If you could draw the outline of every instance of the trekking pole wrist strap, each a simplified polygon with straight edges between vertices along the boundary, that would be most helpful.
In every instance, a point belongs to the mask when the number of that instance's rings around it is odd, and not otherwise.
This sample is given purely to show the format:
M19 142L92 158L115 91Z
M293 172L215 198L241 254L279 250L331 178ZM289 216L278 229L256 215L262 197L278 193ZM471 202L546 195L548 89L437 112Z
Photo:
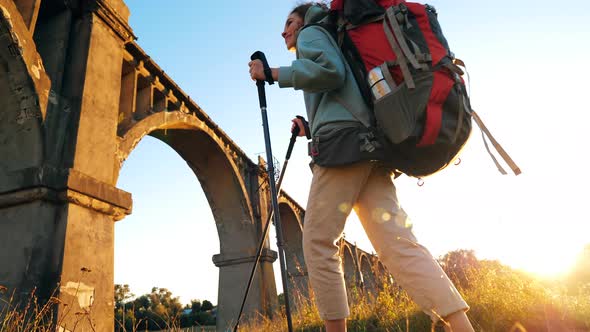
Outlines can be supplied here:
M274 80L272 75L272 71L269 66L267 62L265 62L264 65L264 72L267 83L270 85L274 84L275 81Z
M305 118L303 116L297 115L296 118L300 119L304 127L303 130L304 128L305 135L307 139L311 139L311 134L309 126L309 124Z

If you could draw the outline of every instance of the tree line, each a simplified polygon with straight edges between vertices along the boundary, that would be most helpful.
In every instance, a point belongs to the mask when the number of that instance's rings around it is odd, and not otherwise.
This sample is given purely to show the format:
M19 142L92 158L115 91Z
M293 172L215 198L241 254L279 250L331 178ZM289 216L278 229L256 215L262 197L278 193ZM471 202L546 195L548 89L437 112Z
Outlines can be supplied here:
M150 293L137 297L132 293L128 284L121 285L116 283L115 288L115 331L160 330L174 328L183 328L192 326L215 325L216 321L216 307L208 300L201 301L197 300L191 300L191 303L184 306L181 304L178 297L173 296L172 292L165 288L153 287Z
M198 325L216 325L216 307L208 300L200 301L192 299L190 304L183 306L180 302L178 297L174 297L168 289L164 288L153 287L150 293L136 297L130 290L129 285L117 285L115 287L115 331L159 330L170 328L183 328ZM505 286L519 280L527 283L532 283L533 279L496 261L478 260L473 250L454 250L437 259L441 266L457 287L462 290L468 290L479 287L482 279L481 275L474 276L473 271L493 272L496 279L503 278ZM561 285L571 294L577 294L590 291L590 244L579 255L577 263L571 271L560 278ZM284 295L279 293L279 304L284 306Z

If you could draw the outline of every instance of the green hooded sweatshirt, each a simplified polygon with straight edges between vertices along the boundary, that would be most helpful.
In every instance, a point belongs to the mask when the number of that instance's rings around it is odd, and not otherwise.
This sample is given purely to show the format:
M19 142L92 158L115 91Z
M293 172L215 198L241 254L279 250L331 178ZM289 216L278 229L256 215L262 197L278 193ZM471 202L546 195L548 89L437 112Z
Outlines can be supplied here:
M325 134L333 130L348 127L361 126L370 127L370 111L363 98L350 68L340 50L337 43L324 28L317 26L310 26L301 30L297 38L297 59L289 66L279 68L278 82L280 87L291 87L297 90L303 90L306 109L312 135ZM326 16L326 12L318 6L312 6L305 15L304 24L316 23Z

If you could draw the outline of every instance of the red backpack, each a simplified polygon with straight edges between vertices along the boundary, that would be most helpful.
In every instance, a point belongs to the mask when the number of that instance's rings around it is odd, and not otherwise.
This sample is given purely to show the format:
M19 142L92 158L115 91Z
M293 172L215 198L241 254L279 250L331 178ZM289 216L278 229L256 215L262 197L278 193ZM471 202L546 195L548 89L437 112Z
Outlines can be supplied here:
M390 161L395 168L409 176L422 177L433 174L451 164L463 147L471 133L471 119L473 118L481 129L485 145L500 172L506 174L488 147L486 136L517 176L521 171L491 134L471 107L462 76L464 72L459 66L465 65L454 57L443 34L437 18L437 12L432 6L397 0L332 0L329 17L318 24L327 29L338 42L368 105L372 106L375 126L391 152Z

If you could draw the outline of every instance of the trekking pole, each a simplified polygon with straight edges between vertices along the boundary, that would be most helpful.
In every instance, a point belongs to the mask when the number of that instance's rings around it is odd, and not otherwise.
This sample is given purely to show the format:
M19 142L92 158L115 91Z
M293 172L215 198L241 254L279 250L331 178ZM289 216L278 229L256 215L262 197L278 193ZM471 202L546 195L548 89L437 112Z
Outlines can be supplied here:
M239 325L240 320L249 292L253 278L257 268L264 244L268 233L269 227L271 223L270 221L274 213L274 210L271 210L267 217L265 225L261 239L258 247L255 261L251 271L249 279L242 302L239 314L233 331L236 332ZM279 179L277 183L277 192L280 192L282 186L282 182L295 142L298 135L299 129L297 125L293 130L286 156L280 174Z
M283 288L288 329L289 332L293 332L288 291L287 274L284 251L283 247L284 243L282 230L278 208L278 192L274 176L274 166L270 138L265 91L265 80L257 80L256 84L258 89L259 100L262 117L267 159L267 170L269 181L272 206L272 210L268 217L260 244L259 245L254 265L252 269L251 273L238 317L233 332L237 332L239 322L259 260L268 230L272 216L276 227L278 253L280 264ZM279 189L282 182L283 176L295 142L299 127L293 129L285 163L281 172L279 180ZM258 51L251 55L251 60L261 60L265 69L265 74L268 76L270 70L266 59L264 53ZM271 82L272 77L266 78Z

